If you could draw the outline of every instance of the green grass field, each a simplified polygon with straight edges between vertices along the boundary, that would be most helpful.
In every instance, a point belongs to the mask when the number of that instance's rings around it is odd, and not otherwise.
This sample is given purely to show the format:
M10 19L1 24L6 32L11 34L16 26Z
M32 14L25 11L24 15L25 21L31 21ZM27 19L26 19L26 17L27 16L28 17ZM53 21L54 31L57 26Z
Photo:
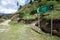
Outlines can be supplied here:
M31 25L29 23L28 25L24 24L10 24L12 25L8 27L4 27L0 26L1 28L0 29L9 29L7 31L1 32L0 33L0 40L59 40L59 37L55 36L52 36L52 37L49 35L48 35L45 33L41 31L40 32L36 32L39 31L38 28ZM33 30L31 29L34 27L36 29ZM35 30L36 30L35 32L34 30Z

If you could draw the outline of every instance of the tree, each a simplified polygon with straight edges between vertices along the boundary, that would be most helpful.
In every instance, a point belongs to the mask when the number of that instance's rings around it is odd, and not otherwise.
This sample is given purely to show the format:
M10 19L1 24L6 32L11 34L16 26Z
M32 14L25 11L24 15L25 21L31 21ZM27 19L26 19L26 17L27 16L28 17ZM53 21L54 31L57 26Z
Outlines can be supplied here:
M18 11L22 8L21 4L20 7L19 6Z
M34 3L32 2L34 1L30 0L30 4Z
M32 3L37 1L37 2L41 0L30 0L30 4L32 4Z
M17 2L17 6L19 6L19 2Z

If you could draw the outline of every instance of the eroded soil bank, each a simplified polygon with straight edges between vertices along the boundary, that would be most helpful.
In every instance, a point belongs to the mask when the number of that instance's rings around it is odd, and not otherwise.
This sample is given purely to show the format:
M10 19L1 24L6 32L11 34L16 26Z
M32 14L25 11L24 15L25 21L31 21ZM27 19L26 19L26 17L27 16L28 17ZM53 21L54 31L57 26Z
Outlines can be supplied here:
M47 33L51 33L51 21L50 19L48 20L44 21L46 22L42 21L40 23L40 27L41 25L40 29L45 32ZM60 20L59 19L55 19L54 21L53 19L53 25L52 23L53 27L52 28L53 28L52 33L53 31L53 35L55 35L60 36ZM38 23L37 23L34 25L38 27Z

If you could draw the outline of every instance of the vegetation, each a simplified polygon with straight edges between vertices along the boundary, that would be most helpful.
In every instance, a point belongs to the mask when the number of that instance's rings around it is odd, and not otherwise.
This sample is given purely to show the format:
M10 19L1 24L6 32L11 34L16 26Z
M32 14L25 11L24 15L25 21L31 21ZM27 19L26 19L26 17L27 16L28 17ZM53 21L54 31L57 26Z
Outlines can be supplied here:
M57 4L58 6L58 2L56 1L43 1L39 2L41 1L35 2L34 0L33 4L29 3L31 4L27 4L23 6L19 9L18 8L18 12L15 13L18 14L19 14L19 18L26 19L33 19L37 17L37 11L36 11L38 7L48 4L52 3L51 2L55 4L55 8ZM50 11L50 13L51 13L51 12ZM49 16L49 15L48 14L48 16Z
M20 7L17 12L8 18L8 19L11 18L12 20L9 27L4 26L0 26L0 29L9 29L7 30L8 31L0 32L0 40L59 40L60 37L54 36L50 36L50 34L46 33L45 33L38 29L40 28L37 27L32 25L33 24L27 24L19 23L15 22L18 21L18 18L21 19L27 20L28 18L28 20L37 18L38 16L37 15L37 11L36 11L38 7L42 6L46 4L50 4L52 1L55 5L56 10L57 8L60 4L59 5L59 0L58 1L52 0L44 0L46 1L42 0L34 0L34 2L30 2L30 3L23 6L20 6ZM55 10L53 11L54 15L53 18L55 19L59 19L60 17L60 11ZM52 18L51 17L52 10L51 12L47 12L42 15L46 15L48 16L43 16L43 18L48 19ZM6 16L5 18L7 19ZM50 15L47 15L48 14ZM39 31L39 32L38 33L38 31Z
M9 30L2 32L0 32L0 40L59 40L59 37L53 36L51 37L50 35L43 32L37 29L37 27L34 27L34 29L32 28L33 26L29 24L28 25L24 24L22 24L12 23L10 27L3 27L1 28L1 25L0 28L1 29L2 29L4 28ZM39 31L41 32L36 32ZM36 31L35 32L35 30L36 30Z

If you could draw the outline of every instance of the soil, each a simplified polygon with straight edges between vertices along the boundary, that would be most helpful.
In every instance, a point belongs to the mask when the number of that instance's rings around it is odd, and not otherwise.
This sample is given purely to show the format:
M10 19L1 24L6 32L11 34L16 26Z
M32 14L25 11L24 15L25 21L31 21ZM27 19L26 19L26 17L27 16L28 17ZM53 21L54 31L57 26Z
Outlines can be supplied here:
M44 23L44 21L41 21L40 24L41 27L40 28L41 30L47 33L51 33L51 20L50 19L48 20ZM53 35L55 35L60 36L60 20L59 19L55 19L54 21L53 19L53 28L52 26L53 30L52 31ZM37 22L35 25L36 26L38 26Z
M19 19L18 22L19 22L22 23L20 22L27 24L31 24L37 21L39 19L37 18L33 19Z
M51 19L47 20L46 19L42 19L41 21L40 19L40 29L45 32L47 33L51 33ZM53 30L52 31L53 35L55 35L60 36L60 19L54 19L53 22L52 26L53 24ZM23 23L27 24L31 24L37 26L38 28L38 23L36 23L38 20L38 18L34 19L28 20L21 19L17 21L19 22L22 22L23 20Z
M9 24L11 20L12 19L9 19L5 21L1 23L0 22L0 26L9 26Z

